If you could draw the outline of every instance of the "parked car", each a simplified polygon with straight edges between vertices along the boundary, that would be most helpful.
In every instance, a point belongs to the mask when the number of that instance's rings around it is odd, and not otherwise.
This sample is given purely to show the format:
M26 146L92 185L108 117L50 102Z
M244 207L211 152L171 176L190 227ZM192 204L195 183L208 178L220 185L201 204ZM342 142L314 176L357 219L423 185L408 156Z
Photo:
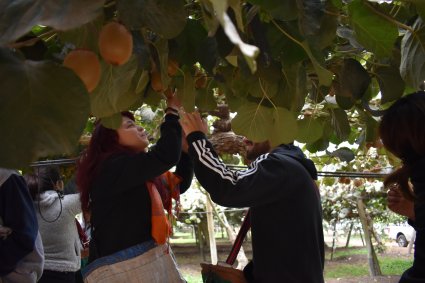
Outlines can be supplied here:
M397 224L387 226L384 230L386 234L391 239L396 241L400 247L407 247L414 233L415 232L413 227L406 223L401 223L403 224Z

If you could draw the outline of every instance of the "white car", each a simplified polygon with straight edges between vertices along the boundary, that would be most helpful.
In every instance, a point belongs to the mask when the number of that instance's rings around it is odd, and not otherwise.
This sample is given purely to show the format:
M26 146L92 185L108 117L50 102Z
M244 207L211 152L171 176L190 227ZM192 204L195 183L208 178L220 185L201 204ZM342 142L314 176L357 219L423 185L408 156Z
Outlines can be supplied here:
M407 247L409 242L409 240L410 242L415 231L413 227L406 223L403 224L393 225L387 226L384 230L386 234L387 234L389 238L396 241L400 247Z

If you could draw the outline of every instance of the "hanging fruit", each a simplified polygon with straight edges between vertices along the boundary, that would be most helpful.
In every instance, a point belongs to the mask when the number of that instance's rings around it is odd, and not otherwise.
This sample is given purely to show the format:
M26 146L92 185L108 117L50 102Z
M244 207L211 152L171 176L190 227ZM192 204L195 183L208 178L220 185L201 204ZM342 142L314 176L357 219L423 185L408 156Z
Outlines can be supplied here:
M99 47L100 53L103 59L108 63L114 65L121 65L127 62L132 55L133 45L133 38L131 34L124 25L116 22L111 22L102 27L99 36Z
M99 83L101 75L101 67L97 55L93 52L89 50L78 49L72 51L68 53L63 62L63 65L73 70L77 75L83 82L89 92L93 91Z

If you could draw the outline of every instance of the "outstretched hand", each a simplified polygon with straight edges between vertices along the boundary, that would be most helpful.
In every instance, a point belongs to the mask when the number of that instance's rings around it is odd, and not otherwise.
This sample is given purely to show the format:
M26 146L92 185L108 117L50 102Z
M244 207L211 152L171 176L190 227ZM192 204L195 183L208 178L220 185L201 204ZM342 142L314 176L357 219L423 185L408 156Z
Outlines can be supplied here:
M415 220L414 204L413 201L409 200L405 198L404 197L397 186L392 186L389 190L387 194L387 204L389 209L394 212L401 215L406 216L411 220Z
M199 112L187 113L183 111L180 111L180 123L186 136L193 132L198 131L200 131L206 134L208 133L208 128L207 124L205 120L201 118Z

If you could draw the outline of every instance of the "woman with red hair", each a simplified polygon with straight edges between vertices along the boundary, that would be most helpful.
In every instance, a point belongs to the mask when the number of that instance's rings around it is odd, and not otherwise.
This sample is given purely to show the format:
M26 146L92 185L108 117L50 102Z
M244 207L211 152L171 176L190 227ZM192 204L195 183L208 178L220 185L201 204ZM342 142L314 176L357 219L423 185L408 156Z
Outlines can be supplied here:
M101 122L97 124L88 147L81 157L78 163L76 180L80 191L83 212L90 215L90 223L92 228L90 245L89 264L102 257L108 256L141 244L148 250L157 241L153 235L152 209L154 204L151 200L151 196L147 184L151 183L155 184L164 206L171 205L171 197L178 199L179 193L183 193L190 186L193 175L193 165L186 153L182 151L182 131L179 121L178 109L180 105L178 98L174 95L167 98L164 121L160 127L161 135L156 144L148 150L149 143L148 134L143 127L137 125L133 116L130 112L123 112L121 126L115 130L104 127ZM177 164L174 177L180 184L171 188L164 181L164 173Z

